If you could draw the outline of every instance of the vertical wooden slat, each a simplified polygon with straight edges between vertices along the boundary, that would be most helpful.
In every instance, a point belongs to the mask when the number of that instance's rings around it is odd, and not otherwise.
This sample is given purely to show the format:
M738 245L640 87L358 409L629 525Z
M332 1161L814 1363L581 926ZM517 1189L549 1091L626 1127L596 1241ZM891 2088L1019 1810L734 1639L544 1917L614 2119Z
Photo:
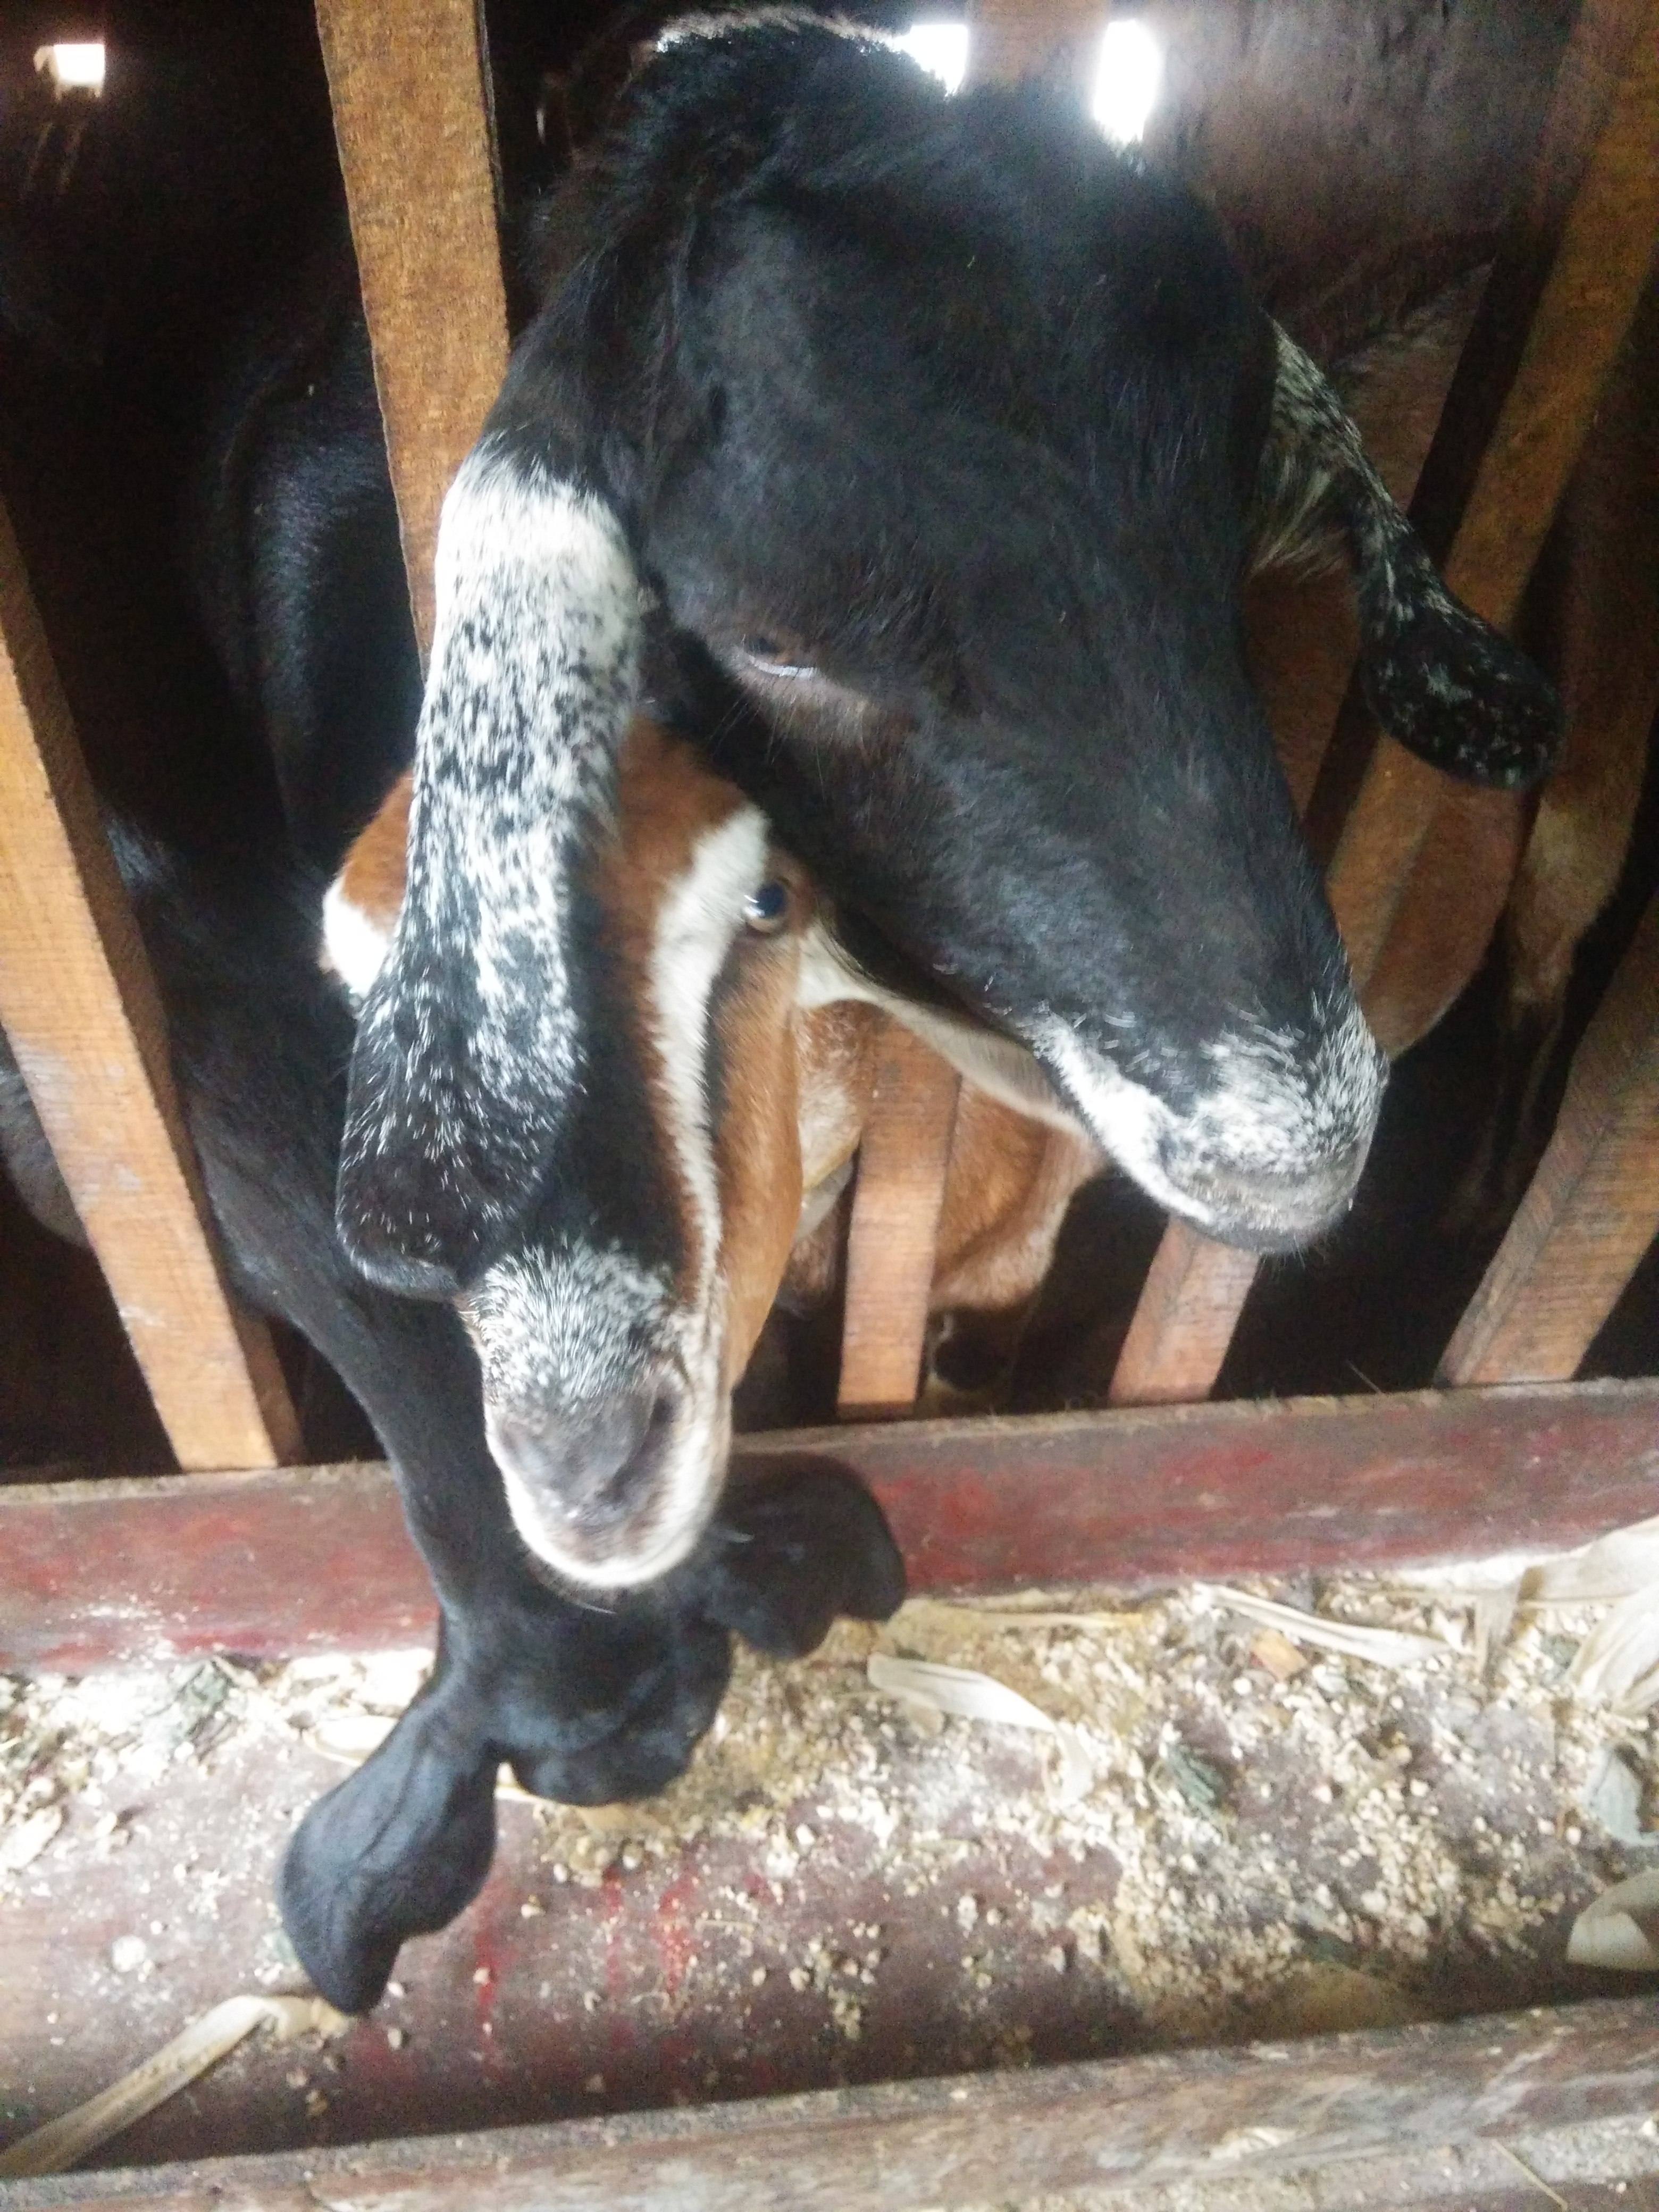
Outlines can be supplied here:
M1545 127L1534 178L1506 245L1513 260L1535 259L1552 212L1559 216L1549 272L1443 564L1448 582L1469 605L1501 628L1510 624L1581 450L1605 383L1638 309L1659 232L1659 0L1595 0L1575 28ZM1465 810L1516 812L1515 794L1462 791L1386 736L1380 736L1333 859L1327 885L1362 1001L1395 932L1409 927L1413 897L1444 894L1415 872L1451 792ZM1231 1297L1235 1326L1255 1271L1172 1223L1111 1385L1114 1403L1207 1395L1231 1341L1224 1302ZM1462 896L1486 899L1495 925L1507 884L1495 878L1462 886ZM1425 469L1423 505L1445 507L1446 492L1429 477L1441 455L1439 440ZM1470 345L1489 342L1478 324Z
M1650 907L1577 1053L1554 1133L1522 1205L1440 1363L1441 1380L1457 1385L1571 1379L1659 1228L1659 901Z
M201 1182L172 1082L164 1018L142 942L120 882L8 514L0 507L0 1018L181 1467L189 1469L265 1468L299 1456L299 1429L267 1331L234 1308L217 1261Z
M1473 608L1500 629L1511 623L1646 285L1659 226L1659 3L1641 0L1641 5L1589 11L1587 21L1613 13L1638 26L1563 222L1552 264L1516 368L1443 568L1449 586ZM1332 862L1329 889L1361 990L1376 969L1447 788L1445 780L1382 736ZM1589 113L1576 46L1570 47L1560 103L1586 119ZM1565 127L1553 106L1545 137L1557 167ZM1492 794L1493 806L1515 804L1504 794Z
M1221 1366L1259 1262L1255 1254L1214 1242L1182 1221L1171 1219L1160 1243L1115 1369L1109 1392L1110 1403L1123 1406L1191 1401L1206 1396Z
M969 80L1011 82L1041 72L1053 65L1064 52L1082 77L1088 48L1101 38L1109 9L1104 0L969 0L968 20L970 35Z
M879 1048L871 1111L860 1151L848 1239L846 1305L838 1407L842 1419L880 1419L902 1413L914 1405L917 1394L935 1251L959 1085L955 1070L906 1030L889 1023Z
M476 0L317 0L317 14L418 635L423 654L432 637L434 557L441 500L496 395L507 362L507 334Z

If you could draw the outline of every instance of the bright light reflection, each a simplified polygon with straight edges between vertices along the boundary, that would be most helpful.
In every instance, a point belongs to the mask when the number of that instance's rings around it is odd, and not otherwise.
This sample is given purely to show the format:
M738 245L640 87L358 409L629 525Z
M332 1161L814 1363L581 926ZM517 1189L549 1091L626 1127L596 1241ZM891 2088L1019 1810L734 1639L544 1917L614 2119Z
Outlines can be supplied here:
M62 42L40 47L33 55L35 71L50 76L58 92L76 89L100 94L104 86L106 71L106 49L102 41Z
M1143 22L1132 17L1110 21L1104 33L1091 100L1091 113L1108 137L1122 145L1139 141L1162 87L1163 54L1158 40Z
M966 74L970 35L965 22L922 22L893 39L893 44L941 82L948 94L959 91Z

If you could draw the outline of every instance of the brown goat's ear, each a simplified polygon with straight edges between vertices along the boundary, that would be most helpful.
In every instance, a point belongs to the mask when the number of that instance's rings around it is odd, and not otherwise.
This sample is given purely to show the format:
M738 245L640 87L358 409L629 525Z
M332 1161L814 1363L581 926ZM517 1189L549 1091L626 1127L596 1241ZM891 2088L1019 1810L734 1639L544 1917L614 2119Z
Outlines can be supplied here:
M641 594L620 523L601 497L489 435L464 465L445 502L437 558L437 609L432 657L417 736L404 896L391 950L364 1002L351 1068L337 1203L337 1231L359 1268L385 1287L418 1296L453 1296L490 1264L536 1195L582 1066L583 951L574 937L574 875L586 848L611 813L616 756L635 702Z
M1544 677L1505 637L1450 593L1377 475L1334 391L1308 356L1280 331L1271 424L1258 478L1254 527L1258 566L1297 559L1334 535L1345 540L1354 564L1360 632L1359 675L1368 703L1382 727L1401 744L1435 767L1469 781L1500 788L1524 788L1548 774L1562 739L1563 720L1559 698Z

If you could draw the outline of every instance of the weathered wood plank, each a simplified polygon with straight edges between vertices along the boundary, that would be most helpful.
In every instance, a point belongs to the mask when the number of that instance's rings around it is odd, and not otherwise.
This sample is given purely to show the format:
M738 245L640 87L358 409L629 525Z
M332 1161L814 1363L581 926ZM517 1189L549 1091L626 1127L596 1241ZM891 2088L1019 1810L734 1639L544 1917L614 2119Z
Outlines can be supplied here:
M434 558L441 500L495 397L507 364L507 336L483 76L474 0L316 0L318 19L418 635L423 654L432 638Z
M1551 208L1561 210L1547 274L1444 560L1446 581L1470 606L1502 629L1511 623L1595 415L1597 402L1642 298L1659 234L1659 12L1654 0L1610 0L1585 12L1575 27L1545 128L1539 173L1505 243L1510 262L1536 260ZM1449 787L1444 779L1382 736L1331 865L1330 890L1361 988L1376 967L1409 890L1413 870ZM1444 489L1433 478L1438 451L1425 467L1423 502L1443 508ZM1492 354L1503 349L1504 335L1480 323L1470 346ZM1497 793L1486 802L1496 810L1517 802ZM1622 53L1616 78L1607 83L1608 59ZM1577 166L1577 184L1567 198L1563 179ZM1494 282L1506 273L1503 252Z
M298 1455L299 1429L267 1331L234 1307L218 1263L200 1178L173 1085L164 1018L142 942L124 893L9 515L0 508L0 1018L181 1467L266 1467Z
M890 1022L880 1042L871 1109L860 1150L848 1235L845 1312L837 1407L844 1419L872 1419L899 1416L914 1407L918 1389L939 1227L959 1088L957 1074L942 1059L902 1027Z
M1659 1382L1203 1405L1018 1419L909 1422L752 1437L738 1441L735 1474L775 1469L801 1455L830 1459L864 1479L886 1510L916 1590L989 1590L1091 1579L1130 1587L1311 1569L1432 1564L1518 1547L1563 1548L1653 1513L1659 1481ZM309 1650L408 1646L429 1634L434 1607L385 1467L368 1466L0 1487L0 1663L79 1670L95 1664L220 1650L275 1656Z
M1109 1395L1112 1405L1126 1406L1192 1401L1206 1396L1220 1369L1259 1263L1255 1254L1215 1242L1180 1220L1171 1219L1159 1244L1114 1372Z
M960 2206L1109 2184L1124 2189L1229 2179L1242 2191L1251 2179L1646 2113L1659 2097L1659 2005L1637 1998L1403 2029L837 2090L778 2099L522 2128L0 2185L0 2212L147 2205L155 2212L315 2212L319 2204L364 2212L441 2212L486 2201L501 2212L878 2212L909 2205Z
M1505 1237L1440 1363L1442 1379L1454 1384L1571 1378L1659 1229L1659 906L1657 902L1647 913L1578 1049L1552 1139Z
M1639 304L1659 230L1659 8L1655 0L1598 0L1581 13L1562 64L1528 187L1508 229L1489 289L1501 305L1477 318L1412 511L1448 544L1446 580L1473 608L1502 628L1511 621L1594 417L1596 404ZM1489 865L1465 868L1459 884L1469 945L1481 947L1498 922L1521 849L1522 800L1515 794L1462 789L1380 734L1333 855L1327 886L1363 1004L1395 939L1409 939L1425 899L1444 896L1444 870L1422 865L1450 810ZM1189 1232L1173 1224L1125 1346L1135 1361L1113 1378L1113 1402L1207 1393L1231 1341L1222 1299L1233 1297L1235 1325L1255 1271L1192 1254ZM1192 1300L1166 1295L1165 1281L1184 1274ZM1477 467L1468 457L1496 412Z
M1103 29L1105 11L1091 0L970 0L967 13L970 34L969 82L1012 81L1042 72L1060 59L1083 76L1090 49L1098 43Z

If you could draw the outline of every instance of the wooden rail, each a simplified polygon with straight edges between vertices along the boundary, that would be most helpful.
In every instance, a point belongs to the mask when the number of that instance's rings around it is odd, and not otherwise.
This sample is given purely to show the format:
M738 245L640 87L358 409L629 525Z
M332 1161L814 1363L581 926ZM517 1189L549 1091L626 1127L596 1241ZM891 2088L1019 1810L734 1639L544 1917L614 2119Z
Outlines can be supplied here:
M738 2103L10 2183L0 2183L0 2211L202 2212L214 2204L262 2212L350 2206L354 2212L451 2212L487 2203L500 2212L880 2212L903 2206L957 2207L1023 2199L1033 2191L1093 2193L1104 2174L1129 2203L1168 2190L1205 2207L1255 2198L1279 2177L1298 2200L1405 2212L1500 2212L1566 2197L1504 2155L1503 2146L1546 2144L1553 2130L1644 2118L1659 2099L1659 2010L1642 1997L1382 2031L846 2088ZM1587 2188L1573 2166L1574 2203L1650 2208L1655 2197L1642 2179Z
M1446 578L1471 606L1501 627L1510 622L1591 425L1600 394L1641 301L1659 228L1659 8L1653 0L1601 0L1583 10L1562 65L1530 187L1508 230L1492 283L1509 305L1545 258L1547 270L1522 346L1509 333L1510 374L1500 374L1505 332L1478 320L1448 411L1472 388L1489 410L1495 385L1504 392L1444 558ZM1329 869L1328 890L1362 1000L1426 890L1419 863L1451 799L1467 813L1517 814L1513 795L1463 792L1383 735L1378 738ZM1114 1404L1202 1396L1214 1385L1255 1270L1180 1223L1172 1223L1130 1330L1110 1392ZM1456 438L1437 435L1413 513L1425 507L1443 523L1451 504L1447 478L1471 474ZM1486 934L1496 922L1509 886L1506 873L1469 870L1459 885L1461 897L1484 902Z
M153 975L117 870L9 514L0 507L0 1019L85 1231L100 1263L175 1455L184 1468L269 1467L299 1455L300 1431L267 1330L234 1306L219 1262L197 1164L173 1088L165 1024Z
M1571 1378L1659 1229L1659 902L1650 908L1577 1050L1553 1134L1528 1192L1441 1362L1441 1378L1453 1384Z
M1508 1551L1566 1549L1653 1512L1659 1381L1208 1404L1021 1418L893 1422L740 1438L733 1454L738 1481L807 1460L832 1461L866 1483L887 1515L916 1591L987 1591L1091 1581L1129 1589L1204 1578L1433 1565ZM435 1607L386 1467L374 1465L0 1486L0 1665L64 1670L217 1651L276 1657L316 1650L406 1648L430 1636Z
M441 501L495 398L507 364L507 337L485 83L475 0L316 0L318 18L417 632L423 656L432 634L434 560Z

